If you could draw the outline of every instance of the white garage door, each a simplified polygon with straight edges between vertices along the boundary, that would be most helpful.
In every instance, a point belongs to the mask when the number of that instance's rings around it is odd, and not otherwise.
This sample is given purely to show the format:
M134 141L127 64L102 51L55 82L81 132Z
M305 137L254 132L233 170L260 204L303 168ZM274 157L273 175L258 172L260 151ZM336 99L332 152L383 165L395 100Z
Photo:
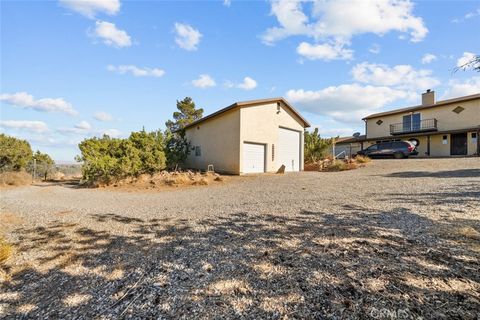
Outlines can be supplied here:
M299 171L300 165L300 132L287 129L279 128L278 154L277 167L280 167L283 163L286 171Z
M265 172L265 146L261 144L245 143L243 145L243 168L242 173L261 173Z

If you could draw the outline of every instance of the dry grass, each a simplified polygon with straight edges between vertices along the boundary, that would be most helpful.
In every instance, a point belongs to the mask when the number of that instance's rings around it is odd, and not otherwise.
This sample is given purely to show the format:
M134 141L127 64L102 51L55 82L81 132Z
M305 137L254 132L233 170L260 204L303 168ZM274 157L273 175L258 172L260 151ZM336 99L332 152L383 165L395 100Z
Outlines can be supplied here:
M0 173L0 186L20 186L27 185L31 184L32 180L32 179L31 175L23 171L19 171L21 172L6 172Z
M357 169L358 167L357 163L352 161L334 160L325 166L324 170L327 171L344 171L348 170Z
M13 252L13 248L4 238L0 236L0 265L3 265L11 256Z
M24 221L22 217L16 214L8 212L0 212L0 226L2 230L5 230L7 227L21 224Z
M304 168L305 171L343 171L356 169L364 166L372 160L368 157L358 156L353 159L337 159L335 160L331 157L324 160L313 163L305 163Z
M182 172L179 171L173 172L164 171L153 175L144 174L136 178L128 178L118 182L113 185L115 187L128 187L152 189L175 187L204 186L225 181L225 178L215 173L204 173L188 171Z
M469 239L476 240L480 240L480 232L470 226L460 226L452 228L450 227L442 227L444 226L436 228L436 232L438 233L442 236L450 238L458 238L466 240Z
M371 159L369 157L360 155L358 155L353 159L357 162L363 164L371 162Z

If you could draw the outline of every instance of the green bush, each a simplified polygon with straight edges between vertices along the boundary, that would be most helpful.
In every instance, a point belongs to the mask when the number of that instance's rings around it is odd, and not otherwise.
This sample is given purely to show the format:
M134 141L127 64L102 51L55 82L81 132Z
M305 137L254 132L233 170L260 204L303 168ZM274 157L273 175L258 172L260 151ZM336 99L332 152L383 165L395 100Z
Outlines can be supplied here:
M304 138L304 157L306 163L313 163L326 158L329 154L332 143L332 139L321 138L317 128L315 128L313 132L305 131Z
M6 134L0 134L0 171L19 171L26 168L28 163L32 157L32 150L29 143L27 141L5 135Z
M129 138L123 139L111 138L106 135L100 138L95 137L82 141L79 145L81 156L77 157L77 160L83 162L82 167L82 171L83 179L91 183L95 182L108 184L123 178L143 174L152 174L166 168L166 160L164 150L164 140L163 135L160 131L150 132L143 130L139 132L132 132Z

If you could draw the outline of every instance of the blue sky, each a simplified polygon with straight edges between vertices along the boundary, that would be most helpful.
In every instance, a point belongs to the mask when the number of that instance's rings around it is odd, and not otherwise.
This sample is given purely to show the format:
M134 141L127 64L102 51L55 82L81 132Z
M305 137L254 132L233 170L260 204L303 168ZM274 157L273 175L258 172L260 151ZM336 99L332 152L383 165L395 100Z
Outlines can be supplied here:
M173 1L64 0L60 1L1 1L1 54L0 131L29 140L33 148L50 153L55 160L71 161L78 152L77 143L85 138L105 133L122 137L143 127L149 130L161 129L175 110L176 100L189 96L208 114L237 101L282 96L288 99L324 136L350 135L357 131L363 132L362 117L375 112L419 103L420 94L427 89L436 90L437 100L480 92L480 75L472 71L451 72L457 65L475 53L480 53L480 1L433 1L411 2L382 0L360 1Z

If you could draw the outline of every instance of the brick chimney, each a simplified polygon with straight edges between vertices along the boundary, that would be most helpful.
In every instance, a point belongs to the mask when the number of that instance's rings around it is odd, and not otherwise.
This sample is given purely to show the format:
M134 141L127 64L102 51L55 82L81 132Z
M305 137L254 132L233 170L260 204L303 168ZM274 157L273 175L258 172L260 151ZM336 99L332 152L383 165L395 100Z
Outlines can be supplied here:
M422 104L423 106L434 105L435 103L435 92L429 89L424 93L422 93Z

